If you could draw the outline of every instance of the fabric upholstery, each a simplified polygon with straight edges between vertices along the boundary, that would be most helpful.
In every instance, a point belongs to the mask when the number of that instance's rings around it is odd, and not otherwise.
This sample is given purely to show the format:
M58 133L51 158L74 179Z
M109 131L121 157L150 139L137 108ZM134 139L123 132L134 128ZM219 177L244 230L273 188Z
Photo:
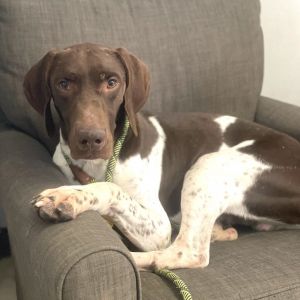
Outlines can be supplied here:
M42 119L26 102L21 88L25 72L51 48L60 48L73 44L87 41L115 47L126 47L146 62L149 66L151 74L151 89L149 102L145 107L153 112L164 111L205 111L225 113L257 121L294 132L297 127L297 119L286 128L283 119L274 116L286 108L291 115L294 110L265 99L260 101L256 112L262 82L263 68L263 42L259 18L260 10L259 1L225 0L156 1L114 0L109 1L93 0L89 1L73 0L66 1L26 0L19 1L0 0L0 39L2 46L0 50L0 140L5 141L0 148L0 197L6 216L15 263L19 299L29 300L78 299L141 299L141 292L144 299L178 299L177 291L156 275L146 272L138 273L127 250L114 231L94 212L84 213L75 221L50 226L39 219L29 203L32 196L44 189L66 184L66 180L51 161L51 156L39 142L53 150L54 143L46 135ZM298 299L300 294L299 269L299 231L268 233L250 233L233 242L212 244L211 263L205 270L179 270L178 274L186 281L196 299ZM33 139L4 125L5 118L13 125L37 138Z
M139 296L140 290L139 276L128 251L117 235L102 218L97 212L88 212L83 214L73 222L69 222L57 224L47 224L39 218L30 203L30 199L44 189L67 184L66 179L54 165L51 161L51 157L43 146L31 138L14 130L0 131L0 139L4 142L0 149L0 168L1 173L0 198L6 214L7 224L15 263L19 297L27 300L54 299L135 299Z
M263 68L263 51L262 36L259 19L260 7L258 1L230 0L191 0L187 3L183 1L137 1L133 0L119 1L115 0L107 1L92 0L88 2L76 0L64 1L55 0L51 1L29 0L16 1L2 0L0 14L0 39L3 46L0 51L0 77L1 107L10 122L37 137L50 146L41 118L25 101L22 89L22 81L26 71L51 48L59 48L86 41L94 42L115 47L126 47L141 58L149 65L152 79L150 98L147 108L153 111L202 111L221 112L236 115L253 120L258 97L261 87Z
M300 107L265 97L260 97L257 108L256 116L255 117L255 121L264 125L286 133L300 140Z
M216 242L211 245L211 258L209 266L204 269L180 270L176 271L189 286L194 299L212 299L216 300L239 299L296 299L300 294L300 279L299 275L300 265L300 245L299 230L292 231L268 232L265 233L249 232L240 236L238 240L231 242ZM176 296L176 292L169 284L167 288L165 284L158 276L151 273L141 272L143 300L158 299L172 299ZM155 298L153 298L154 292L152 291L156 291Z

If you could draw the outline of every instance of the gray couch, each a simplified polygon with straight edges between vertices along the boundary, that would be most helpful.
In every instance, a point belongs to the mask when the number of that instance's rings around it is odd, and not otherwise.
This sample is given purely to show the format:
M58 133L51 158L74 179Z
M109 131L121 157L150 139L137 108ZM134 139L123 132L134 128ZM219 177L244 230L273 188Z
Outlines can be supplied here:
M0 0L0 36L1 40L0 71L0 165L0 198L6 217L16 272L18 299L34 300L47 299L153 299L178 299L178 293L172 286L153 273L147 272L139 273L127 249L116 234L96 212L86 212L73 222L48 225L39 219L29 203L32 197L43 189L66 184L66 179L52 163L51 156L56 140L47 138L42 119L26 102L22 90L22 81L25 73L49 48L66 46L84 41L97 42L105 45L126 47L145 61L149 65L152 79L150 99L145 109L153 111L204 111L226 113L252 120L289 133L300 139L300 108L260 96L263 74L263 38L260 23L260 6L257 0L165 0L161 1L115 0L71 0L67 1L55 0ZM300 299L300 232L295 230L266 233L246 232L235 242L217 242L211 245L211 263L206 269L182 270L176 271L187 283L195 299Z

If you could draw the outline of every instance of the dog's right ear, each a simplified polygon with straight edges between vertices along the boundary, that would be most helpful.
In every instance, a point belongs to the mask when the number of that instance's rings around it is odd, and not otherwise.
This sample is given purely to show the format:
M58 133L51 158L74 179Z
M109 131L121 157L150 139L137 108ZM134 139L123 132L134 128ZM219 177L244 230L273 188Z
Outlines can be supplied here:
M38 62L31 68L25 76L23 84L24 92L26 97L28 101L35 110L45 117L46 127L49 136L52 136L54 132L54 125L51 113L50 105L50 101L52 96L51 91L49 84L49 72L53 61L57 51L51 50Z

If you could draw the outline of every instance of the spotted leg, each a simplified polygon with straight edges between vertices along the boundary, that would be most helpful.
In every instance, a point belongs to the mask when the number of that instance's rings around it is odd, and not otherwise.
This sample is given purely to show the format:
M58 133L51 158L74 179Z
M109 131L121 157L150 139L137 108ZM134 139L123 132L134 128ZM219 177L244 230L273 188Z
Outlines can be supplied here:
M73 219L79 214L87 210L94 210L99 212L100 214L113 222L131 242L144 251L156 250L164 248L170 244L171 228L170 222L166 214L158 200L158 205L145 206L136 201L115 184L102 182L81 186L64 186L54 189L48 189L43 192L34 199L33 204L38 210L39 215L44 219L52 221L65 221Z
M226 200L223 195L223 191L216 189L219 180L225 180L222 178L217 178L216 172L211 167L211 160L215 158L215 154L211 154L200 158L186 174L184 181L181 197L181 203L182 219L179 234L173 243L167 249L145 253L137 252L132 254L138 266L142 268L158 268L156 269L167 268L173 269L180 268L194 268L207 266L209 262L209 256L210 242L214 224L218 216L223 213L226 207Z

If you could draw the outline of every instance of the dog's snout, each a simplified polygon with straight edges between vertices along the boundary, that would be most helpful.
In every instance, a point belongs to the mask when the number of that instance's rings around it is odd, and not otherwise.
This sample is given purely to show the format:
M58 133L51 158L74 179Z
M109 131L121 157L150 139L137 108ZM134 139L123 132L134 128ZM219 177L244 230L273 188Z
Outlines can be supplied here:
M85 151L90 150L88 151L97 152L99 151L105 146L106 142L106 131L103 129L80 129L78 132L78 146L80 150Z

